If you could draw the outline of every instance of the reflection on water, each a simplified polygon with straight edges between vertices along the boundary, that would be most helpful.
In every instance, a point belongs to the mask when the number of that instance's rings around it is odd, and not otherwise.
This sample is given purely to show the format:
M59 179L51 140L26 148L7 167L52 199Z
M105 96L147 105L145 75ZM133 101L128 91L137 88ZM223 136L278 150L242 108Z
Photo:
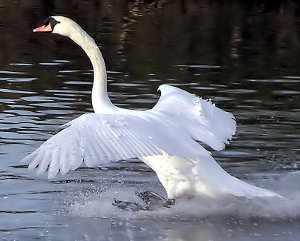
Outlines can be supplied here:
M119 212L117 217L110 215L114 211L110 203L113 197L133 198L134 190L144 190L163 191L154 173L141 163L121 163L109 169L93 169L85 168L53 181L48 181L44 177L38 178L20 165L19 160L58 130L59 126L83 113L92 111L90 100L92 71L90 64L80 49L65 38L39 34L32 34L31 30L43 17L53 14L61 14L73 17L90 32L100 46L107 64L110 96L113 102L125 108L145 109L153 106L158 97L156 90L160 84L170 83L206 98L211 98L221 107L235 114L238 124L238 132L227 150L214 154L224 168L234 175L258 185L267 187L289 196L295 201L299 201L299 174L288 174L300 169L299 154L300 120L300 69L299 4L293 1L279 1L257 4L250 1L223 3L219 1L194 1L190 0L166 1L100 1L73 1L66 3L62 1L0 1L0 218L0 240L30 240L37 238L44 240L257 240L296 240L299 235L298 205L293 202L285 206L270 205L271 215L258 215L257 209L253 209L254 217L236 211L225 213L218 209L214 211L199 204L199 209L185 208L199 211L192 217L175 210L146 216ZM294 211L294 215L284 215L285 211ZM272 211L282 209L279 214Z

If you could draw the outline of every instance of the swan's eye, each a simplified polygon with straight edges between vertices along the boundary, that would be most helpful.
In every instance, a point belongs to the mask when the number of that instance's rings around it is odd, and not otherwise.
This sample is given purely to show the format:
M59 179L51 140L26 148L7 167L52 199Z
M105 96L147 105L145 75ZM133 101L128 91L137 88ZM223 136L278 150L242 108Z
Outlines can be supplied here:
M48 25L49 24L50 24L52 31L56 25L56 24L61 23L52 17L49 17Z

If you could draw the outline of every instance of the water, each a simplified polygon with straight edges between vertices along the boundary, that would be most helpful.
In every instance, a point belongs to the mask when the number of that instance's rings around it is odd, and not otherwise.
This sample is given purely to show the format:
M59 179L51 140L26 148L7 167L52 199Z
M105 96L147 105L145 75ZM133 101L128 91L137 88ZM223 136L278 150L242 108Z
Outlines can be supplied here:
M0 240L215 240L297 240L299 235L299 186L300 118L300 66L299 5L288 1L278 1L273 5L242 2L223 4L218 1L174 1L170 3L159 1L156 9L155 3L141 4L123 1L74 1L70 4L59 2L40 2L27 0L23 2L15 1L0 2L0 221ZM274 190L289 197L292 202L248 205L242 202L231 206L207 205L202 202L182 204L175 208L151 213L120 212L111 206L112 198L134 199L134 191L151 190L164 193L154 173L142 163L122 162L111 168L81 169L51 181L28 172L18 161L56 132L58 127L83 113L91 111L90 95L92 72L90 64L79 48L64 38L50 35L34 34L30 31L41 19L50 14L62 14L74 17L98 42L107 63L110 97L114 103L125 108L140 109L151 108L158 99L157 89L160 84L170 83L206 98L212 98L217 105L236 115L239 130L227 149L213 155L228 172L248 182Z

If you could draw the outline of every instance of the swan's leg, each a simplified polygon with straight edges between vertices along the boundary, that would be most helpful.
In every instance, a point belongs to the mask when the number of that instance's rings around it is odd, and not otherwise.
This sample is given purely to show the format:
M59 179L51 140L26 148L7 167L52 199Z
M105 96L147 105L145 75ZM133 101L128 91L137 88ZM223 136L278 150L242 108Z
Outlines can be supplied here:
M167 201L166 201L164 206L170 208L170 206L175 205L175 199L167 199Z
M165 207L170 208L170 206L175 204L175 199L168 199L164 197L157 193L150 191L146 191L142 192L136 192L136 195L143 201L145 205L140 204L136 202L131 202L119 200L114 198L112 205L117 207L120 209L130 211L147 211L152 210L156 208Z
M123 210L132 211L134 211L149 210L148 206L144 206L140 204L133 202L123 201L115 199L114 199L112 203L112 205L117 207Z
M164 197L157 193L150 191L146 191L142 192L136 192L136 195L144 201L146 205L150 208L151 207L160 205L164 207L168 207L169 208L170 206L175 204L175 199L168 199Z

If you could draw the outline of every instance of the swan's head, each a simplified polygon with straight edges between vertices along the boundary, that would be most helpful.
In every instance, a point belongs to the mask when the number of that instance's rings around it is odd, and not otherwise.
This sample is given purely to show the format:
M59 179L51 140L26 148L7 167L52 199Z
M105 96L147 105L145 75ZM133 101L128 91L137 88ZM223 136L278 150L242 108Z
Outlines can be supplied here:
M60 16L50 16L43 21L42 25L34 29L33 28L33 32L43 32L60 34L61 35L70 37L70 36L74 30L75 29L79 27L80 28L74 21L66 17Z

